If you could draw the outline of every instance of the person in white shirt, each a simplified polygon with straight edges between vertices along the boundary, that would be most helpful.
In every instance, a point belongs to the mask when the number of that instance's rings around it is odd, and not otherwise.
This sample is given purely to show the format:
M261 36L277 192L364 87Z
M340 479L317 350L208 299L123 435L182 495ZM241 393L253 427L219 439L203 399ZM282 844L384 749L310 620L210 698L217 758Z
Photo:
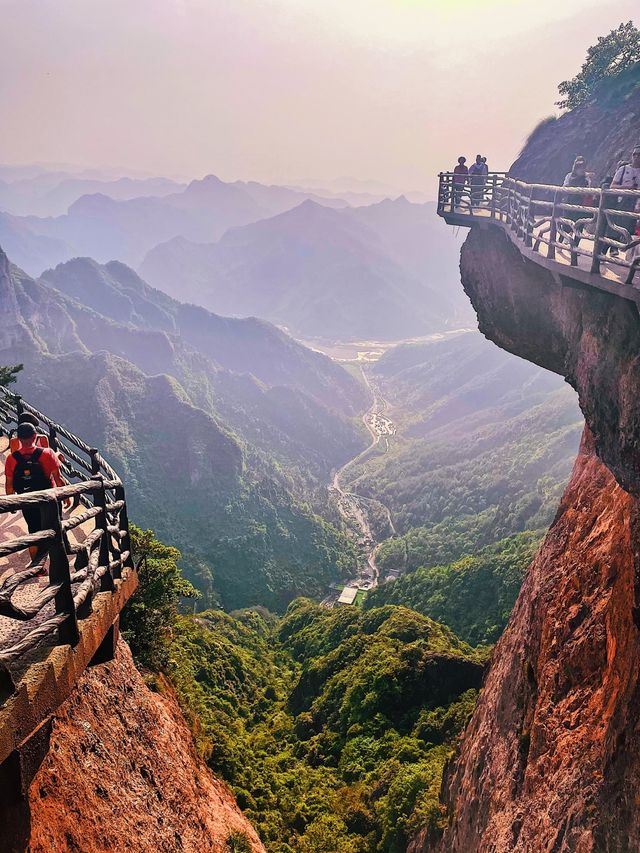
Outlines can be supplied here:
M611 189L640 190L640 144L633 148L631 164L621 165L615 172L611 186ZM623 211L634 211L636 204L636 199L631 196L621 196L616 199L612 198L606 203L608 207ZM612 224L633 232L635 225L631 217L621 216L611 216ZM610 227L607 231L606 236L619 241L623 238L619 232ZM614 247L604 246L601 254L606 254L608 248L612 256L618 256L618 250Z
M618 187L622 189L640 189L640 144L633 149L631 164L622 165L617 170L614 176L612 184L613 188ZM631 197L630 202L629 209L632 209L636 206L634 201Z

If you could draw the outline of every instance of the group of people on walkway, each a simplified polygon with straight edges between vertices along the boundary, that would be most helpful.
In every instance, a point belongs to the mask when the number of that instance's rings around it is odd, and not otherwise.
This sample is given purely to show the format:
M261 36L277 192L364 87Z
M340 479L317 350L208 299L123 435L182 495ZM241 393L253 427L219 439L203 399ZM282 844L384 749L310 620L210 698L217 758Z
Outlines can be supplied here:
M599 185L602 190L640 190L640 145L636 145L631 152L631 162L621 160L612 174L605 177ZM587 160L580 154L574 161L571 171L566 175L563 184L565 188L594 188L594 174L587 171ZM640 221L624 215L611 215L605 236L611 239L620 239L622 233L615 228L621 228L633 235L640 238ZM617 196L610 192L605 202L608 210L617 210L621 212L640 214L640 199L626 195ZM594 205L594 195L587 192L582 195L568 194L564 200L566 204L589 207ZM563 211L563 217L575 221L585 218L584 211ZM618 255L617 249L606 244L602 248L602 254ZM575 242L579 242L579 235L576 235ZM637 247L633 247L633 253L636 254Z
M568 193L560 200L563 204L579 207L597 207L596 194L587 191L596 187L606 190L640 190L640 144L632 149L630 161L620 161L615 170L598 184L594 183L595 176L589 172L586 158L580 155L575 158L571 170L564 178L563 186L569 188L585 188L585 194ZM640 200L628 195L615 196L614 192L608 192L605 204L608 210L608 223L605 236L610 239L620 241L624 230L629 232L632 238L631 252L637 256L640 252L640 245L635 245L640 238L640 219L636 220L625 214L634 213L640 214ZM468 187L472 208L480 206L484 199L488 173L487 158L478 154L473 164L467 168L465 156L460 156L453 171L452 186L453 207L460 206L463 194ZM562 209L561 218L575 222L585 219L586 211ZM561 243L576 230L565 224L559 227L558 239ZM618 250L606 243L601 250L603 254L618 255ZM582 227L572 237L573 245L579 244L582 233ZM610 211L621 211L619 216ZM584 228L589 231L588 223Z
M454 169L453 184L453 193L454 205L458 207L463 192L466 186L470 185L471 202L472 206L478 206L482 201L484 195L484 191L489 171L487 163L487 157L477 153L475 161L470 167L466 167L466 157L462 156L458 157L458 163Z

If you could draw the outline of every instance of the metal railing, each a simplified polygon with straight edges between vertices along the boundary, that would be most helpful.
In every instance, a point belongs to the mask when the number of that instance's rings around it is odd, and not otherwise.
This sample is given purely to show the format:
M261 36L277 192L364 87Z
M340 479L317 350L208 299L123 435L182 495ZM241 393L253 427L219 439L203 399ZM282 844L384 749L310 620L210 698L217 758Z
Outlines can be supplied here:
M25 656L45 642L75 646L79 641L78 622L92 613L92 599L96 593L114 590L123 570L134 567L132 556L124 488L119 476L95 448L91 448L74 435L4 387L0 385L0 434L10 440L21 414L27 412L35 416L46 430L49 447L58 454L65 485L45 490L0 497L0 516L28 507L37 507L41 513L42 530L0 542L0 568L10 555L21 554L31 546L38 546L41 557L30 566L25 559L25 569L6 573L0 585L0 616L21 622L34 622L34 626L18 639L0 644L0 675L6 675L10 665L19 664ZM44 570L49 572L45 587L31 582ZM64 516L63 503L73 503L73 510ZM92 522L92 529L87 533L86 524Z
M463 176L463 181L452 172L439 173L438 215L460 224L493 221L507 226L526 247L544 255L551 260L557 260L557 251L566 252L570 266L580 266L580 259L584 257L589 272L601 275L601 265L605 263L622 276L626 284L632 285L640 263L640 190L600 187L565 187L524 182L510 177L504 173L490 173L480 178Z

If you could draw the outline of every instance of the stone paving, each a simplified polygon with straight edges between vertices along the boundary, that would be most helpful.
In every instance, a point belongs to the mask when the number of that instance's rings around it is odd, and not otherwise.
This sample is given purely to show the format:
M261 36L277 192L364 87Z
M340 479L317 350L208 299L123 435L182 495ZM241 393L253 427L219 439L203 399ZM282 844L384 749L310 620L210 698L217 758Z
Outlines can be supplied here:
M6 617L0 616L0 650L7 649L22 638L37 626L55 613L54 601L50 601L39 614L29 621L20 621ZM47 560L43 564L45 570L43 574L24 583L15 591L12 599L15 604L22 605L28 604L36 594L48 585ZM26 534L27 528L21 512L0 514L0 542ZM25 569L31 563L28 549L5 557L0 557L0 583L10 575ZM5 493L4 467L8 448L8 441L3 437L0 441L0 496ZM71 541L82 541L93 528L93 522L89 521L69 533ZM83 508L79 507L72 512L81 512ZM70 513L63 511L63 517L68 517Z

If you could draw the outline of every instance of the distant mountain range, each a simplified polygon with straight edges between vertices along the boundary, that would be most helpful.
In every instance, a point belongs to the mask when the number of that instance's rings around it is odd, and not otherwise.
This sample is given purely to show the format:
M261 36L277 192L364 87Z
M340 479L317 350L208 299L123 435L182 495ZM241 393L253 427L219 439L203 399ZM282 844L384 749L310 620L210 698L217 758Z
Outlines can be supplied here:
M298 344L265 321L218 318L203 309L184 306L147 286L134 272L118 262L103 267L85 258L64 264L37 282L15 267L0 252L0 363L25 363L18 389L37 405L104 450L126 478L133 517L185 551L185 571L213 601L218 595L228 608L260 602L278 610L299 593L321 594L330 581L349 568L349 549L337 530L317 515L313 508L326 510L329 473L367 443L356 418L368 403L364 388L331 360Z
M139 269L144 278L161 289L225 314L240 315L255 314L282 325L298 336L356 340L377 339L391 340L424 334L472 321L472 312L457 282L457 245L435 216L432 205L415 205L402 197L366 207L331 210L310 200L280 215L228 231L217 243L199 244L178 237L150 251Z
M57 216L66 213L69 207L83 195L100 193L114 199L123 200L144 196L160 197L184 189L183 185L165 178L138 178L122 177L115 179L102 179L76 176L63 172L47 172L42 174L9 182L0 180L0 210L19 216L30 215L45 217Z
M303 338L393 340L422 335L471 320L473 314L457 283L457 243L436 217L432 204L414 204L403 196L353 207L329 190L313 191L241 181L227 183L212 175L184 186L162 178L122 178L110 181L110 175L21 170L4 172L0 169L0 205L31 212L27 215L0 212L0 243L18 266L34 277L75 257L90 257L101 263L119 261L137 269L146 281L182 301L187 300L228 316L261 316ZM50 216L33 215L32 210L57 210L70 202L66 213ZM366 191L360 201L372 198Z
M142 181L118 184L123 198L113 197L111 183L102 187L105 191L79 197L70 206L66 213L54 217L0 215L0 233L4 234L4 248L14 260L32 275L38 275L46 268L77 256L90 256L101 262L118 260L137 267L149 250L160 243L179 236L196 241L213 241L219 239L230 227L244 225L285 211L314 196L300 191L250 182L226 183L212 175L175 190L166 184L152 185L157 193L141 192L146 183ZM323 203L330 206L345 206L346 202L335 199L322 199ZM140 191L136 197L126 197L136 186ZM63 194L69 189L68 185L54 190Z

